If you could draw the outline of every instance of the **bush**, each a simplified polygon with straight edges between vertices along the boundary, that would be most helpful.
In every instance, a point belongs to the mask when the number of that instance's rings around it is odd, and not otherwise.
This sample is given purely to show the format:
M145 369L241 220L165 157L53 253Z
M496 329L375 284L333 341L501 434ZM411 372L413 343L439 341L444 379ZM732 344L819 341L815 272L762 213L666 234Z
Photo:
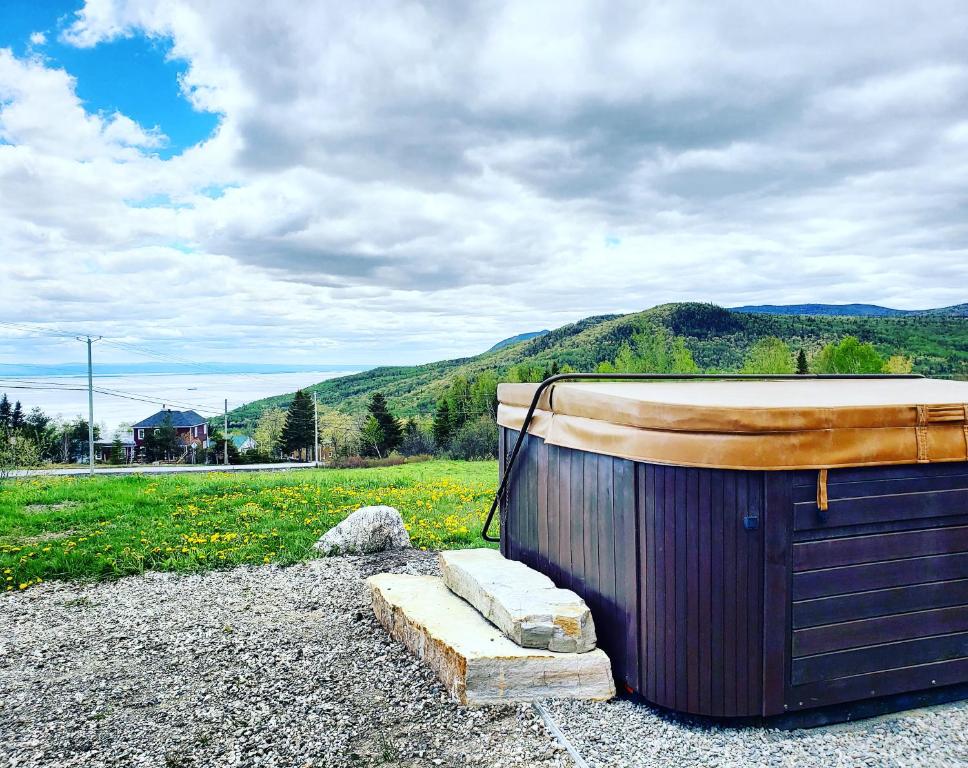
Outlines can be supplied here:
M279 456L260 449L251 449L243 453L238 454L237 458L233 456L230 450L230 461L234 464L260 464L283 463L288 461L288 457L279 458Z
M396 466L434 460L434 456L427 454L422 454L406 457L394 452L390 456L381 458L363 457L359 455L335 458L328 466L340 469L353 469Z
M434 437L430 429L426 426L418 423L411 419L404 424L401 444L398 451L405 456L414 456L432 454L435 449Z
M40 454L35 443L28 438L21 436L16 436L9 438L3 437L0 441L0 483L18 469L34 467L40 465Z
M449 453L453 459L472 460L496 458L498 442L498 428L496 422L489 416L482 416L464 424L452 438Z

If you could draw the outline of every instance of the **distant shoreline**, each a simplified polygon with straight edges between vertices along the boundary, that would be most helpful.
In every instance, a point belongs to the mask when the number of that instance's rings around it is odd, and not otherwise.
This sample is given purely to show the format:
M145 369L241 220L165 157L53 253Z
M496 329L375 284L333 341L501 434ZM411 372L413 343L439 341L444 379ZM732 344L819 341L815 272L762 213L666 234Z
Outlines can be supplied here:
M222 415L226 399L230 410L246 404L359 372L361 367L321 367L303 371L248 370L241 372L182 370L167 373L148 371L120 373L99 371L95 365L94 386L94 420L106 435L121 425L140 421L166 406L178 410L193 410L207 418ZM55 376L38 373L19 376L0 373L0 393L6 393L12 402L20 401L26 413L36 406L49 416L64 419L85 418L88 411L88 392L86 374L60 372Z
M100 365L95 360L94 371L95 377L107 377L161 375L261 375L311 373L357 372L371 369L378 366L343 364L304 366L292 366L267 364L245 365L202 363L197 365L133 364L129 365L112 363ZM0 378L25 378L29 377L62 378L87 377L87 370L85 364L43 365L11 364L0 363Z

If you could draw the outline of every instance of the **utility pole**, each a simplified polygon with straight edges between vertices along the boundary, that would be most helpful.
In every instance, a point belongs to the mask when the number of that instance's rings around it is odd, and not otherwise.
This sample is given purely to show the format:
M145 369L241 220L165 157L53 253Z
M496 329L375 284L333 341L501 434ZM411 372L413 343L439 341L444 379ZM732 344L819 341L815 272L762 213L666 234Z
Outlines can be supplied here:
M317 393L313 390L314 422L314 465L318 467L319 465L319 430Z
M228 430L227 407L227 397L224 402L224 432L223 430L224 444L223 448L224 454L224 465L229 465L228 446Z
M87 336L85 337L75 337L80 341L85 342L87 346L88 378L89 412L88 434L89 462L90 476L94 476L95 461L94 450L94 424L93 385L92 344L103 337L98 337L94 338Z

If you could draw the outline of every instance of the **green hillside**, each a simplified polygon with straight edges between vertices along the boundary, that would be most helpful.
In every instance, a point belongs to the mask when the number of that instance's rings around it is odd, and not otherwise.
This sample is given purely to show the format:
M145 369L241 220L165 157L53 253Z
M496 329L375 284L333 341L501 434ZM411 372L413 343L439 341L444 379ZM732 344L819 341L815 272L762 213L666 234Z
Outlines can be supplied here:
M937 316L968 317L968 302L963 304L924 310L902 310L870 304L846 304L842 305L826 304L762 305L749 305L729 308L734 311L755 314L847 316L887 317L892 316Z
M513 366L523 364L549 366L553 361L580 371L592 371L600 361L613 358L621 344L642 328L663 326L676 336L683 336L699 367L708 372L738 371L750 346L763 337L776 336L785 340L793 350L804 349L809 358L825 345L851 334L874 345L883 356L902 354L914 358L914 371L933 376L968 377L968 318L944 316L859 317L747 314L707 304L685 303L664 305L634 314L590 317L535 338L471 357L412 366L384 367L325 381L313 386L322 405L348 412L361 411L372 392L383 391L397 416L430 415L449 378L460 374L470 378L489 369L504 377ZM232 423L251 424L266 406L287 406L292 397L291 393L260 400L230 412Z

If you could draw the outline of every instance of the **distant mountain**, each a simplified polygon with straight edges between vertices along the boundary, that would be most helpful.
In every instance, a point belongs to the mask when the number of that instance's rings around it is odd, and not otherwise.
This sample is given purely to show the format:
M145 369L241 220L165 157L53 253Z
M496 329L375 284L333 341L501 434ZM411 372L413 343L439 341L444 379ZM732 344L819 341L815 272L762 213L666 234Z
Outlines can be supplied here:
M866 317L934 316L959 317L968 317L968 303L940 308L921 310L902 310L870 304L829 304L758 305L750 305L730 308L734 311L755 314L827 316Z
M487 352L493 352L515 344L548 334L550 331L546 329L540 331L523 333L500 341L487 350Z
M883 356L902 354L914 358L914 372L937 376L968 376L968 319L962 316L931 314L912 316L823 316L751 313L728 310L711 304L682 303L662 305L639 313L590 317L518 343L514 343L471 357L433 362L415 366L386 366L321 382L309 388L317 393L322 405L353 413L363 412L373 392L383 392L397 417L432 414L439 398L453 377L460 376L470 379L488 370L505 379L514 366L523 365L547 368L553 363L580 371L594 371L599 361L614 359L624 342L641 329L661 327L683 339L701 369L710 372L739 371L751 346L764 337L775 336L785 340L792 349L812 357L825 345L851 335L873 344ZM292 398L291 392L251 403L229 414L234 423L253 424L266 406L287 407Z
M924 316L947 317L968 317L968 303L964 303L947 307L925 310L915 313L916 314Z

